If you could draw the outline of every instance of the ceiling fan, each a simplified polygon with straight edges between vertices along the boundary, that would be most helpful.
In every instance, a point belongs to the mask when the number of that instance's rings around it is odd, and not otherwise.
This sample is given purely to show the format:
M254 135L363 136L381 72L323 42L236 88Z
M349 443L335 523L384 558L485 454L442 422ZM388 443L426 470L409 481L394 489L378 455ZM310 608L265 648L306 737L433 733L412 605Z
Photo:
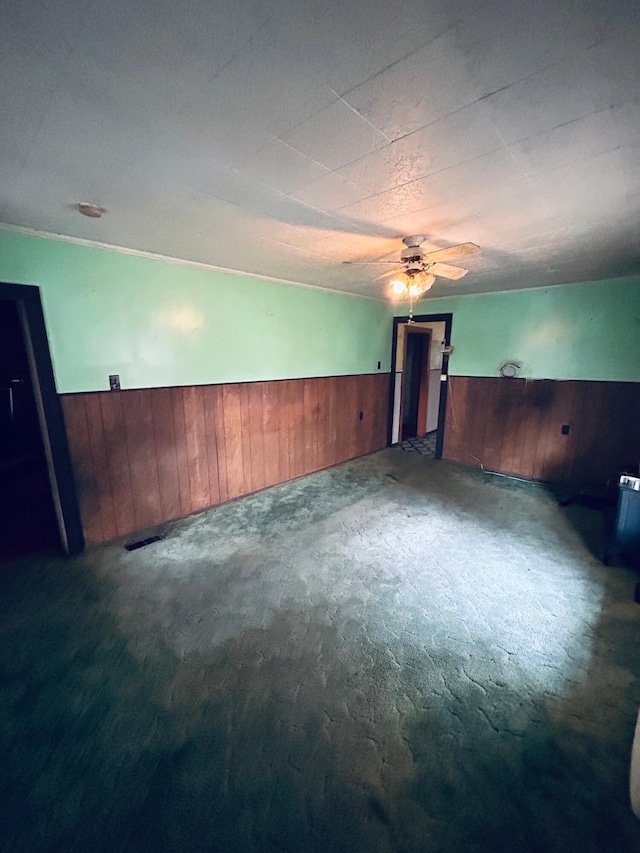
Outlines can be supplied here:
M384 273L374 280L391 277L390 285L393 293L406 297L412 302L432 287L437 275L454 281L466 275L467 269L446 262L477 254L481 248L473 243L463 243L448 248L430 251L421 247L426 239L425 235L415 235L403 239L406 248L401 251L399 261L344 262L358 264L395 264L394 269Z
M386 260L365 262L349 261L343 262L348 264L365 265L395 264L395 268L378 277L382 278L393 275L400 271L407 273L427 272L434 276L440 276L454 280L461 278L469 271L465 268L454 266L445 262L477 254L481 248L473 243L462 243L448 248L431 251L425 249L421 246L427 238L423 235L408 236L403 239L406 248L402 250L398 260Z

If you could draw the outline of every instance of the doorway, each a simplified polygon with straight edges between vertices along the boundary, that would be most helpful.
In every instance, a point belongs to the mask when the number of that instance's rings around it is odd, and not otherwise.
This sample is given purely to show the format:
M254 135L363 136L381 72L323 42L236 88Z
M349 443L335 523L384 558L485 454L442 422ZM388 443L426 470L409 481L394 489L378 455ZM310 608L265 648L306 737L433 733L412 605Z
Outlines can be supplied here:
M412 325L405 330L401 404L401 441L425 435L427 431L426 417L429 392L428 384L429 372L429 358L431 342L431 329Z
M0 339L3 343L0 353L0 562L59 547L60 541L34 393L29 367L27 350L23 339L17 307L14 302L2 300L0 304Z
M452 314L427 314L414 317L411 323L408 317L395 317L393 326L391 383L390 388L388 445L402 443L403 448L416 450L438 459L442 457L445 428L448 368L452 323Z
M0 563L49 551L62 551L71 554L80 552L84 546L63 416L55 385L38 287L0 283L0 452Z

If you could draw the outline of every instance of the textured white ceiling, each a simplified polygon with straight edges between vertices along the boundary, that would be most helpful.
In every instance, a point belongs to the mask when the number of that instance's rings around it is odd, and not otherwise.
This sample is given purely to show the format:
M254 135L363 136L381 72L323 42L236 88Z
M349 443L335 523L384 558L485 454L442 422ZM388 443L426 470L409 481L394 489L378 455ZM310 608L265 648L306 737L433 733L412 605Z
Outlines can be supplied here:
M469 261L469 275L455 283L439 279L431 294L482 292L640 273L640 3L626 0L296 0L4 0L0 14L0 222L376 297L384 294L384 283L372 281L385 268L349 266L341 262L396 256L402 235L426 234L431 249L473 240L483 253ZM92 201L108 209L101 220L85 220L73 207L79 201Z

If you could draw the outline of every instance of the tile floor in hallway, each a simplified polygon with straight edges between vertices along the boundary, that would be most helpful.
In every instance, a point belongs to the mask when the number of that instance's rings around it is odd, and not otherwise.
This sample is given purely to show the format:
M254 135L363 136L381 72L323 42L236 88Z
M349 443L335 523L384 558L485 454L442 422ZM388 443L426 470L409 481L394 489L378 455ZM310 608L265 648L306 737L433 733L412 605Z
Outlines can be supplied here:
M435 454L437 435L437 430L424 435L406 439L399 443L399 447L405 452L414 453L434 458Z
M640 610L633 600L635 572L600 564L601 513L579 506L562 507L541 487L513 483L395 448L378 453L166 526L163 540L131 553L115 543L67 560L52 558L0 566L0 849L4 851L132 851L344 851L370 853L429 851L640 851L640 829L627 803L629 755L640 694Z

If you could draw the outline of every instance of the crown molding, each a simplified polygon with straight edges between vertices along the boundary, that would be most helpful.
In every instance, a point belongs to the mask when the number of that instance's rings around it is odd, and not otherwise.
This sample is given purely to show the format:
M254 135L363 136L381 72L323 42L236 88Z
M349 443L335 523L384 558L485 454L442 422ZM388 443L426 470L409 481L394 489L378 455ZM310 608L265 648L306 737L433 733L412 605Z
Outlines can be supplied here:
M131 248L106 243L89 239L76 237L5 223L0 223L0 230L44 239L57 241L115 252L126 255L165 262L204 270L218 272L230 275L245 277L282 284L290 286L326 292L343 296L379 302L386 301L377 297L364 295L322 286L224 267L202 262Z

